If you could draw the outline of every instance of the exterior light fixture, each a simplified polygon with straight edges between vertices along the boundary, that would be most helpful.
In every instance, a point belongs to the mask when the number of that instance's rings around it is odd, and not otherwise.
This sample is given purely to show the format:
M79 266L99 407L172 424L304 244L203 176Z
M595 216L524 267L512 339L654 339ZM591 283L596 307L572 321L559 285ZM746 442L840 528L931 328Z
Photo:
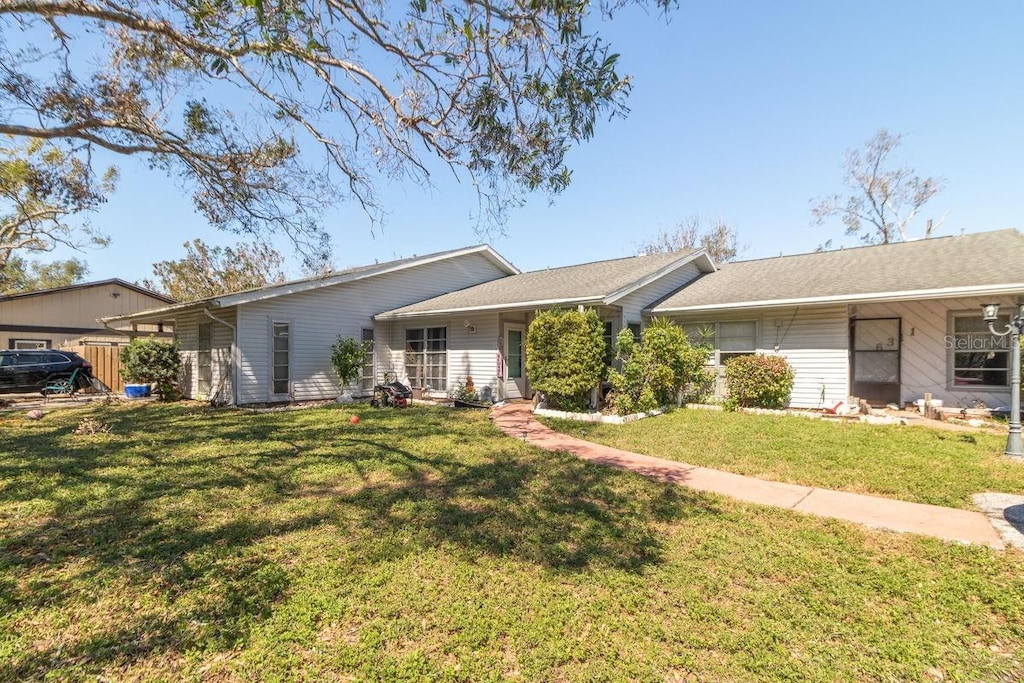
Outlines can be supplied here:
M1009 429L1005 454L1017 458L1024 456L1024 449L1022 447L1021 410L1021 356L1020 337L1024 329L1024 304L1018 304L1015 314L1003 331L997 331L995 325L998 320L999 304L983 304L983 320L988 323L990 333L999 337L1009 336L1009 347L1011 368L1010 387L1011 400Z

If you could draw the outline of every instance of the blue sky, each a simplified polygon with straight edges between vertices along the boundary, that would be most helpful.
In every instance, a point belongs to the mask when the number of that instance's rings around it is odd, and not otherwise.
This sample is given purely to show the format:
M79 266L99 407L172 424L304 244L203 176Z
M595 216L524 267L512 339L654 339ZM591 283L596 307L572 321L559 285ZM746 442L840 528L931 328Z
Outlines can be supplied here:
M743 259L810 251L826 240L852 246L838 222L820 228L811 224L811 199L842 190L843 151L860 145L882 127L905 136L898 156L922 174L946 178L947 188L928 204L923 217L945 218L940 235L1022 226L1024 213L1024 146L1022 81L1024 72L1024 3L1015 2L685 2L666 19L631 8L599 27L634 80L630 117L601 123L593 140L570 153L573 183L552 205L541 195L510 215L506 236L486 240L523 270L631 255L639 241L693 214L725 220L739 232ZM147 169L143 159L121 159L122 179L115 197L91 220L114 238L108 249L86 253L93 279L116 277L134 281L149 275L152 262L184 255L180 243L198 236L213 244L233 244L238 238L207 226L172 180ZM374 233L361 211L345 206L327 218L339 268L477 243L470 217L476 202L470 188L439 176L430 190L411 184L380 189L390 211L385 228ZM298 261L290 258L291 274L298 275ZM288 251L283 238L275 246Z

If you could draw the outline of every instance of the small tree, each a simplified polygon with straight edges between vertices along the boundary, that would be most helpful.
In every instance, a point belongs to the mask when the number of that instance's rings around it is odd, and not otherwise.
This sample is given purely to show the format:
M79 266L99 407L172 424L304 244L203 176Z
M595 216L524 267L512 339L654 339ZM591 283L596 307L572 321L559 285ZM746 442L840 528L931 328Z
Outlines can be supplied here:
M368 350L367 343L358 341L353 338L342 338L340 335L331 348L331 363L339 379L339 384L343 389L357 379L360 374L365 354Z
M699 386L707 381L706 363L709 351L704 347L691 345L684 331L679 325L665 319L656 319L643 331L641 341L635 340L630 330L623 330L618 337L618 355L623 361L621 371L610 370L610 379L615 392L615 408L621 414L649 411L661 406L676 402L686 385Z
M121 368L120 373L128 383L156 384L161 397L168 400L177 395L177 384L181 366L180 352L177 342L164 342L151 338L134 338L120 353Z
M727 407L752 407L776 409L784 408L789 402L794 384L794 373L786 359L780 356L758 354L735 357L726 362L727 391L729 395Z
M530 325L527 334L527 371L534 388L545 395L550 403L560 408L579 411L587 407L589 394L602 380L606 373L603 325L596 312L591 309L584 312L572 310L552 310L539 313Z

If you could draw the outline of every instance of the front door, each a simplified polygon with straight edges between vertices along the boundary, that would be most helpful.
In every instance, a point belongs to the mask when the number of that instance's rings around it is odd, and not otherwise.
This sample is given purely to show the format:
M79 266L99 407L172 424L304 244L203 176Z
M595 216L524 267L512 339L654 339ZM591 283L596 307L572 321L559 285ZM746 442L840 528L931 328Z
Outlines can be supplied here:
M524 362L525 338L525 326L520 324L506 324L504 333L505 365L504 388L504 397L509 399L516 398L522 398L526 396L526 380Z
M873 406L883 406L891 403L899 405L900 399L900 358L901 318L888 318L884 319L856 319L851 322L852 362L852 386L854 395L866 401Z

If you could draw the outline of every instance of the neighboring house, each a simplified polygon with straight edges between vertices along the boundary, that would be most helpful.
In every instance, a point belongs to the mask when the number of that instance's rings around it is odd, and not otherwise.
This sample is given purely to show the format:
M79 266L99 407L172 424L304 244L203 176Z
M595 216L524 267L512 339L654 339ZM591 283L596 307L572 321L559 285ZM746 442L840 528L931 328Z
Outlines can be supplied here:
M703 251L641 256L521 273L489 247L481 246L343 271L324 278L301 281L115 318L114 323L173 323L186 360L185 396L207 396L226 384L226 398L239 404L334 397L339 391L329 360L329 347L339 336L375 341L359 386L366 394L386 371L429 396L443 396L472 376L476 389L491 399L528 397L533 393L525 369L525 331L539 309L593 306L603 320L609 345L622 328L638 330L655 315L682 322L692 338L712 344L711 366L719 376L715 392L724 393L724 362L735 354L777 353L786 357L796 372L791 406L809 408L830 406L856 395L877 404L909 402L929 394L951 406L1005 406L1009 399L1009 355L1007 338L993 337L981 320L981 304L993 301L1008 309L1024 296L1024 235L1014 230L993 232L715 265Z
M969 407L982 403L992 408L1009 405L1009 338L992 336L981 318L982 303L999 302L1007 312L1024 296L1024 235L1014 229L983 233L723 264L718 271L704 276L644 310L645 316L663 316L683 323L694 338L706 334L715 347L713 361L720 372L723 361L733 355L754 352L785 355L796 374L791 406L815 408L857 396L875 405L915 401L928 393L948 406Z
M42 290L0 296L0 347L12 349L62 348L84 346L114 346L126 344L133 330L130 322L120 323L109 328L98 322L99 318L118 316L171 303L172 299L119 279L100 281ZM149 326L136 331L172 336L157 326Z
M471 375L475 387L488 399L529 397L532 393L525 370L525 333L536 312L540 309L594 307L604 323L609 349L620 329L631 327L639 333L643 321L642 308L716 268L704 251L691 252L631 257L517 274L377 314L374 318L380 332L379 357L414 387L421 386L431 394L441 395Z
M488 246L483 245L349 269L323 276L190 302L108 319L109 323L173 324L182 351L184 371L183 392L186 397L201 398L219 397L229 403L242 404L333 398L339 394L338 381L330 362L330 348L340 335L379 344L379 328L372 319L377 313L499 278L518 274L518 270ZM381 353L367 355L362 377L352 389L366 395L392 365L380 362ZM431 349L429 359L436 364L439 353L444 354L445 338L424 340L421 347Z

